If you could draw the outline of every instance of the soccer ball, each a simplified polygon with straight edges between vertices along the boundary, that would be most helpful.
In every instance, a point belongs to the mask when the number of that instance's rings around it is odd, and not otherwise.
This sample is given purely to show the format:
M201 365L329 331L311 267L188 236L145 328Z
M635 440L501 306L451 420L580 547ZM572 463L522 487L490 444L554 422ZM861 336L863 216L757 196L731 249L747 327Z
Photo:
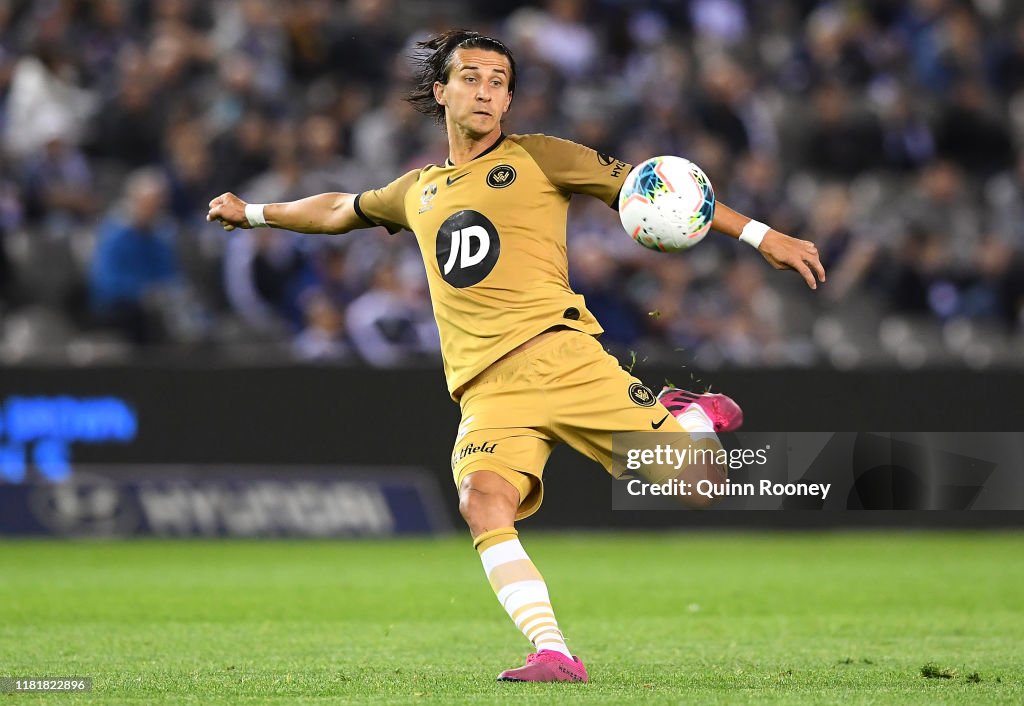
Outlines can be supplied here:
M715 198L711 182L699 166L681 157L669 156L658 156L646 160L638 165L628 174L620 193L618 205L620 220L627 233L636 241L645 247L663 252L671 252L689 249L701 241L710 229L714 214Z

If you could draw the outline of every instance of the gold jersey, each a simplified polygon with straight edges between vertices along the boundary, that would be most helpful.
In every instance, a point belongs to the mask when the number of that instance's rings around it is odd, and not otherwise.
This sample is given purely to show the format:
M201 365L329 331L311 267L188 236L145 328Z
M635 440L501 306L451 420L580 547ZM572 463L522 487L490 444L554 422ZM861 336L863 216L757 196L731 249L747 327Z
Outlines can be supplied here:
M604 331L578 294L569 287L566 236L568 206L572 193L589 194L614 207L630 165L575 143L544 135L502 135L496 144L472 160L460 165L431 165L407 173L385 187L357 195L354 210L369 225L383 225L392 233L405 228L414 232L424 260L435 318L439 328L444 368L449 391L457 401L462 386L510 350L553 326L562 325L596 336Z

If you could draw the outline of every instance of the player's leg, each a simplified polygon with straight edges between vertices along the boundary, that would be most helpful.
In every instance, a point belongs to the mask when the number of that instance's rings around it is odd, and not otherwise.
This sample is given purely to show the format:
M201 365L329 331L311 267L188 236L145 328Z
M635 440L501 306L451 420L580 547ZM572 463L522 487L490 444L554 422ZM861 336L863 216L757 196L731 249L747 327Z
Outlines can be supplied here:
M507 670L498 676L499 680L518 681L586 681L587 675L582 663L571 655L557 621L546 583L522 545L514 525L515 520L531 514L539 507L542 497L540 473L553 445L551 441L531 436L496 437L493 431L472 431L460 440L457 449L480 448L495 457L484 460L475 459L464 467L456 460L454 469L459 487L460 511L470 530L487 578L500 603L515 625L536 649L522 668ZM510 467L518 461L521 467L535 470L535 474L519 472Z
M559 335L548 340L495 364L461 396L462 419L452 458L453 475L460 494L460 509L469 527L486 573L497 598L518 629L529 639L536 649L524 667L503 672L498 680L541 681L586 681L587 675L582 663L570 655L551 604L546 582L523 548L513 523L537 511L543 499L542 471L556 442L541 430L549 416L544 395L544 382L538 380L533 360L558 341Z
M726 481L728 471L721 455L722 446L715 432L731 430L743 415L733 401L723 395L701 396L675 390L667 400L672 408L659 404L653 392L629 373L592 338L580 336L572 353L572 366L560 377L558 389L547 389L548 397L557 398L558 419L552 434L598 462L614 475L621 475L625 469L624 459L632 450L635 459L665 443L685 454L686 461L678 465L645 466L636 470L649 482L662 483L671 480L685 481L689 488L696 488L701 481L707 481L716 487ZM715 502L704 494L677 495L684 505L694 508L704 508ZM675 416L678 424L665 423L668 416ZM723 412L733 410L739 413L727 417Z
M528 495L532 482L538 482L524 474L519 474L525 482L514 484L497 472L481 470L465 477L460 488L460 510L470 529L489 581L503 607L518 627L537 649L551 649L570 656L557 623L544 580L520 543L514 522L521 500Z
M464 477L459 487L459 507L460 513L467 524L474 539L499 529L512 527L524 496L519 487L495 472L480 469ZM528 479L524 478L527 489L532 485Z
M586 681L587 675L582 663L571 655L557 621L545 581L521 544L513 524L522 501L530 496L537 479L525 474L511 477L509 473L480 470L465 476L460 485L460 510L472 533L475 547L479 553L487 577L500 603L517 627L535 647L536 652L529 657L524 667L506 670L497 679L506 681Z

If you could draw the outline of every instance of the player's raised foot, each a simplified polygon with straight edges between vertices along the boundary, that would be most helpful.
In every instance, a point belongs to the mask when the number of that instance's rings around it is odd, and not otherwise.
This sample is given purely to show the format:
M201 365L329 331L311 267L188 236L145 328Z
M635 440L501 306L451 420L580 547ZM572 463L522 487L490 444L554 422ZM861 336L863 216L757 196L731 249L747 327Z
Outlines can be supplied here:
M528 656L524 666L504 671L497 677L498 681L537 682L569 681L574 682L588 682L588 675L582 661L577 657L570 658L555 650L542 650Z
M730 432L740 428L743 422L743 412L739 405L731 398L723 394L715 393L705 393L699 394L666 385L658 395L658 400L677 418L694 404L698 405L711 420L716 432Z

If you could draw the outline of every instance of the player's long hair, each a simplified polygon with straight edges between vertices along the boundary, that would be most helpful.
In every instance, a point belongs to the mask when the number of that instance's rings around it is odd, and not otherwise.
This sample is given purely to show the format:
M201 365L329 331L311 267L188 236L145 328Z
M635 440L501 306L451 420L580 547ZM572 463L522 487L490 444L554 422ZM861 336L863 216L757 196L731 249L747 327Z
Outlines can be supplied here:
M496 52L505 56L510 64L510 73L508 85L510 97L514 92L516 84L516 66L514 58L508 48L498 40L470 30L459 29L448 31L422 42L417 42L417 52L411 57L414 68L414 86L404 98L419 112L431 117L439 124L443 125L445 121L445 108L438 104L434 96L433 87L435 82L448 83L454 52L461 48L478 48Z

